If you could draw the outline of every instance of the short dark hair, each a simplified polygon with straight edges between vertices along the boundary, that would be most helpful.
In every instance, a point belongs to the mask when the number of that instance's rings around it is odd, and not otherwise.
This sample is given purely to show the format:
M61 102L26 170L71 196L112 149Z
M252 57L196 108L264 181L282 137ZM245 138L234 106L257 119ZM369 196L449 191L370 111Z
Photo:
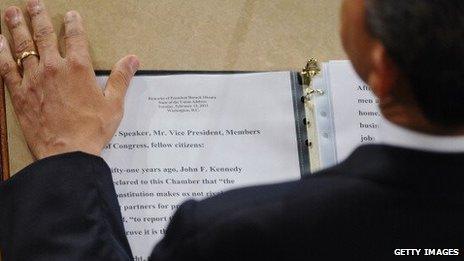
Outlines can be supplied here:
M368 29L373 36L382 42L391 58L403 75L425 117L432 123L445 127L464 127L464 0L366 0L366 15Z

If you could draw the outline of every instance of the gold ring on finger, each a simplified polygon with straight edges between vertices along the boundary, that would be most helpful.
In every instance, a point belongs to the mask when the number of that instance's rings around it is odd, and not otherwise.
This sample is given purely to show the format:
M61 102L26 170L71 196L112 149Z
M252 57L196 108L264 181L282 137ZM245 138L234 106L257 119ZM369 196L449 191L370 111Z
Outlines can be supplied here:
M23 66L23 60L29 57L30 56L37 56L35 57L39 58L39 56L37 52L33 51L25 51L27 52L23 52L19 58L17 60L17 64L22 70Z

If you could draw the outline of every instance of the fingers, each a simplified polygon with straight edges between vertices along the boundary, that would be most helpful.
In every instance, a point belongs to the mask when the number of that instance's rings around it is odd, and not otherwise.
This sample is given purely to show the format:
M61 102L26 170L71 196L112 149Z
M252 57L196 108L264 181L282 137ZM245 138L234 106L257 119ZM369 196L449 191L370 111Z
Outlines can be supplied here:
M22 12L19 8L15 7L10 7L5 10L5 21L12 37L13 41L13 52L16 58L20 57L23 52L30 51L35 51L35 46L32 37L25 21L24 16ZM35 68L38 64L38 58L34 56L30 56L23 60L23 65L25 73Z
M88 44L83 25L83 21L81 17L78 12L74 11L69 11L65 16L64 23L65 21L65 39L66 53L66 57L72 59L82 59L81 63L82 62L86 62L90 63L90 57Z
M31 21L33 32L34 39L40 55L42 59L55 58L59 56L57 37L53 28L51 20L44 6L43 1L39 0L29 0L27 3L27 8Z
M107 83L105 90L105 95L108 99L121 105L123 104L124 98L127 90L129 86L131 80L138 69L140 65L138 58L135 56L131 55L125 57L119 61L115 64L109 77Z
M18 70L18 68L12 56L9 46L8 42L4 36L0 35L0 75L3 79L6 85L10 92L13 96L14 92L19 89L20 84L22 79Z

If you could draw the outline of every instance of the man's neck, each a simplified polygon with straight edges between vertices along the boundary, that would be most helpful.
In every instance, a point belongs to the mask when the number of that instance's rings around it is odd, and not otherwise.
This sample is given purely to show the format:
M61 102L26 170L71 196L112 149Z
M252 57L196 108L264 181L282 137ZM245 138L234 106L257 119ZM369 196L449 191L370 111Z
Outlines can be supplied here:
M464 127L456 128L446 128L430 123L423 114L423 112L413 103L406 105L393 102L381 102L380 109L385 118L391 122L402 127L415 131L432 135L445 136L459 136L464 135Z

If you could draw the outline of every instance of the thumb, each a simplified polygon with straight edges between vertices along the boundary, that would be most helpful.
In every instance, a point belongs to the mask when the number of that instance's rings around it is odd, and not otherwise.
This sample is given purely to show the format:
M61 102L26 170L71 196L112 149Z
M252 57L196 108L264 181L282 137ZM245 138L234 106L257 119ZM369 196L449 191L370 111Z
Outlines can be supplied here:
M108 99L113 100L124 100L125 95L129 86L131 80L138 69L140 65L138 58L134 55L130 55L123 58L116 63L113 68L106 84L105 95Z

